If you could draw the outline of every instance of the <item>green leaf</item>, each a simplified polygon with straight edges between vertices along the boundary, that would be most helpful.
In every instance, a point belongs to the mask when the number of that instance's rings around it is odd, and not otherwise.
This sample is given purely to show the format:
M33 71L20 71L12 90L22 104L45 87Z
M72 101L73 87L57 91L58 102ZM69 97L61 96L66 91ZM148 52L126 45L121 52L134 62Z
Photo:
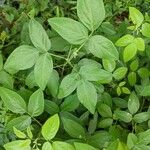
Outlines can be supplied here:
M139 62L138 59L134 59L136 60L132 61L131 65L130 63L130 68L132 71L136 71L137 70L139 66Z
M124 78L128 70L126 67L121 67L119 68L118 68L114 71L113 76L116 80L120 80Z
M138 134L138 144L139 144L142 145L140 144L146 145L150 144L150 129L149 129L146 131L142 132Z
M44 110L44 97L43 93L40 89L36 91L31 95L31 96L29 100L28 107L28 113L33 117L34 117L38 116L42 114Z
M40 23L35 20L36 19L31 19L29 23L29 35L32 42L35 47L40 51L46 51L50 50L51 46L51 43L49 38L46 32Z
M79 18L84 25L91 31L93 31L97 29L105 18L105 10L103 0L95 0L94 3L90 0L78 0L77 3L77 13Z
M115 44L117 45L115 46L124 47L130 44L134 41L134 37L132 35L128 34L126 35L125 35L118 40L117 41Z
M75 150L74 146L73 146L70 144L65 142L59 141L55 141L54 143L53 141L52 147L53 145L53 150Z
M128 75L128 81L131 86L134 86L135 85L137 80L137 76L135 72L130 72Z
M104 37L100 35L97 35L93 36L88 40L87 45L87 49L95 56L99 58L108 59L118 60L119 59L119 55L117 50L113 43L111 41Z
M143 21L144 21L144 17L142 13L140 11L133 7L129 7L129 16L134 24L137 26L138 29L139 25L140 27Z
M16 128L19 130L25 130L29 125L30 127L31 121L31 117L27 115L23 115L19 117L13 119L7 123L6 128L7 130L11 130L12 132L14 126Z
M82 149L87 150L97 150L97 149L90 145L83 143L78 143L76 142L74 143L76 150L84 150Z
M78 123L73 120L69 119L65 117L60 118L62 119L63 125L65 130L71 137L76 138L84 138L85 136L85 131L83 127Z
M12 76L6 72L4 71L0 71L0 83L5 87L11 89L13 89L14 80Z
M113 60L107 59L103 59L102 61L104 69L110 72L113 72L116 67L116 62Z
M73 111L79 106L79 102L78 98L76 94L68 96L60 106L61 110L64 111Z
M50 142L45 142L42 147L42 150L53 150L53 148Z
M34 72L35 80L39 87L43 90L44 90L47 84L53 69L53 62L51 56L47 53L43 54L42 54L37 61L34 68Z
M59 75L57 71L55 70L53 70L49 78L47 85L47 87L49 91L53 97L57 97L59 85Z
M145 49L145 43L143 39L141 38L136 38L135 37L134 42L136 45L138 50L140 51L144 51Z
M41 130L43 137L46 139L44 140L49 140L53 139L58 131L60 122L59 119L59 118L58 114L56 114L54 115L47 120L42 127L42 132Z
M19 140L11 142L8 143L4 145L4 148L7 150L31 150L30 143L32 142L28 139L26 140Z
M143 112L136 114L133 119L136 123L142 123L148 120L149 118L150 120L150 113L148 112Z
M144 86L141 91L140 95L143 96L150 96L150 85L146 85L148 86Z
M78 82L79 78L79 77L78 73L72 73L64 77L60 85L59 89L58 98L60 99L65 97L71 94L77 87Z
M27 129L27 135L31 140L33 137L33 136L30 126L28 126Z
M98 127L101 128L106 128L110 127L113 123L113 119L109 118L107 118L102 120L98 123Z
M108 105L101 103L97 106L97 107L99 114L103 117L110 117L111 118L112 117L112 113L111 109Z
M37 86L34 75L34 71L31 71L28 75L25 80L25 84L30 88L34 88L33 87Z
M15 113L20 113L22 114L26 112L26 104L22 97L15 92L11 90L7 89L3 87L0 87L0 95L2 99L2 100L7 108L11 111Z
M3 68L3 56L1 52L0 53L0 72Z
M130 44L126 47L125 48L123 54L123 56L124 62L128 62L129 61L136 55L137 51L137 47L135 43L132 43Z
M127 139L127 145L129 149L131 149L135 146L138 141L138 139L133 133L129 133Z
M26 45L21 45L23 46L20 46L13 51L9 56L6 61L4 65L4 69L8 72L12 74L14 74L18 72L19 70L23 70L31 68L35 63L39 56L39 52L34 47Z
M26 138L26 134L25 134L21 131L14 127L13 128L15 134L18 138L22 138L22 139Z
M129 113L125 111L117 110L114 112L115 117L120 120L127 123L131 122L132 118L132 115Z
M70 43L72 44L79 45L85 42L88 38L88 30L83 26L85 25L81 25L83 24L79 22L69 18L61 17L56 17L48 19L48 21L52 28L61 36Z
M82 104L93 114L94 114L97 102L97 93L95 88L93 84L87 81L81 81L77 88L77 93L79 100L81 103Z
M148 68L143 68L145 67L141 68L138 70L138 74L141 78L145 79L143 78L148 78L150 75L150 70L149 72Z
M139 109L140 105L139 100L135 92L132 92L129 98L128 103L128 108L131 114L135 114Z
M141 33L142 31L143 36L150 38L150 24L148 23L144 23L142 26Z

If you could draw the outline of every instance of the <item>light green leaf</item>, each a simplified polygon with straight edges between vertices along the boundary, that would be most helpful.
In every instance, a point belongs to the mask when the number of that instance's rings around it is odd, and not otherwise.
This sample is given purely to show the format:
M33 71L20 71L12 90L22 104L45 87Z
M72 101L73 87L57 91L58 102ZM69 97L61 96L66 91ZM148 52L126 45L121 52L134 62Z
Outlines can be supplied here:
M148 78L150 76L150 72L148 68L145 68L143 67L138 70L138 74L141 78L145 79L143 78Z
M116 66L116 62L113 60L107 59L103 59L102 61L104 69L110 72L113 72Z
M48 21L52 28L61 36L70 43L72 44L79 45L85 42L88 38L88 30L83 26L85 25L81 25L83 24L79 22L69 18L61 17L56 17L48 19Z
M101 128L106 128L110 127L113 123L113 119L109 118L107 118L102 120L98 123L98 127Z
M42 150L53 150L53 148L50 142L45 142L42 147Z
M130 72L128 75L128 81L131 86L134 86L135 85L137 80L137 76L135 72Z
M76 150L99 150L90 145L83 143L78 143L76 142L74 143Z
M53 150L75 150L74 146L73 146L70 144L65 142L59 141L55 141L54 143L53 141L52 147L53 145Z
M131 149L135 146L138 141L138 138L136 137L137 136L132 133L129 133L127 139L127 145L129 149Z
M133 7L129 7L129 16L134 24L137 26L138 29L139 25L140 27L143 21L144 21L144 17L142 13L140 11Z
M143 112L136 114L133 119L136 123L142 123L148 120L149 118L150 120L150 113L148 112Z
M126 35L125 35L119 39L116 43L116 46L123 47L124 47L130 44L134 41L134 37L132 35L128 34Z
M4 148L7 150L31 150L30 143L32 142L28 139L26 140L19 140L11 142L8 143L4 145Z
M65 117L62 117L62 120L65 131L72 137L75 138L84 138L85 136L85 131L83 127L78 123L73 120L69 119Z
M139 144L142 145L140 144L146 145L150 144L150 129L149 129L146 131L142 132L138 134L138 144Z
M78 0L77 3L77 13L79 18L84 25L91 31L93 31L97 29L105 18L105 10L103 0L95 0L94 3L90 0Z
M25 84L30 88L32 88L36 86L37 86L37 84L35 80L34 73L34 71L31 71L28 75L25 80Z
M28 107L28 113L33 117L39 116L39 115L43 113L44 109L44 97L43 93L40 89L36 91L31 95L31 96L29 100Z
M117 69L116 69L113 74L113 76L116 80L120 80L124 78L126 74L128 69L125 67L121 67Z
M132 71L136 71L137 70L139 66L139 62L138 59L135 59L135 60L131 62L130 67L130 68Z
M30 126L28 126L27 129L27 135L31 140L33 137L33 136Z
M140 95L143 96L150 96L150 85L146 85L148 86L144 86L141 91Z
M19 70L23 70L31 68L35 63L39 56L39 53L36 48L35 48L31 46L25 45L21 45L23 46L20 46L13 51L9 56L6 61L4 65L4 69L8 72L12 74L14 74L18 72Z
M58 114L56 114L54 115L47 120L42 127L42 132L41 130L43 137L46 139L44 140L49 140L53 139L58 131L60 122L59 119L59 118Z
M15 134L18 138L22 138L22 139L26 138L26 134L25 134L21 131L14 127L13 128Z
M123 55L124 62L128 62L129 61L136 55L137 51L137 47L135 43L131 43L131 44L127 46L124 50Z
M143 39L141 38L136 38L135 37L134 42L136 45L138 50L140 51L144 51L145 49L145 43Z
M26 104L22 97L15 92L11 90L7 89L3 87L0 87L0 95L2 99L2 100L7 108L11 111L15 113L20 113L22 114L26 112Z
M53 62L51 56L47 53L43 54L42 54L37 61L34 68L34 72L35 80L39 87L43 90L44 90L47 84L51 74L53 70Z
M141 31L143 35L144 36L150 38L150 24L148 23L144 23L142 26L142 30Z
M31 19L29 23L29 35L32 42L35 47L40 51L46 51L50 50L51 46L51 43L49 38L46 32L40 23L35 20L36 19Z
M100 35L97 35L93 36L88 40L87 45L87 49L95 56L99 58L108 59L118 60L119 59L119 55L117 50L113 43L111 41L104 37Z
M135 114L138 110L140 106L139 100L135 92L132 92L129 98L128 103L128 108L131 114Z
M82 82L78 85L77 89L77 93L79 100L81 103L82 104L93 114L94 114L97 102L97 93L95 88L93 84L87 81L80 81Z
M64 77L60 85L59 89L58 98L60 99L65 97L69 95L76 89L79 79L79 75L76 73L72 73Z

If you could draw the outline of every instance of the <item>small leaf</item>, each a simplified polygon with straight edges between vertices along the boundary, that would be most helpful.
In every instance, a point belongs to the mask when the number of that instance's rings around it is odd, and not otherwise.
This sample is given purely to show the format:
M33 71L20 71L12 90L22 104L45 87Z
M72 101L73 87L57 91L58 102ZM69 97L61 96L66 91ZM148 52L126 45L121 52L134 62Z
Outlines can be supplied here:
M143 112L136 114L133 119L136 123L142 123L148 120L149 118L150 120L150 113L148 112Z
M129 61L136 55L137 51L137 47L135 43L133 43L129 44L124 50L123 55L124 62L128 62Z
M30 139L34 138L33 137L33 136L30 126L28 126L27 130L27 134Z
M48 19L48 21L52 28L61 36L70 43L72 44L79 45L85 42L88 38L88 31L84 25L81 25L83 24L79 22L69 18L61 17L56 17Z
M13 129L15 134L18 138L22 138L22 139L26 138L26 135L22 132L16 128L14 126Z
M137 80L137 76L135 72L130 72L128 75L128 81L131 86L134 86L135 85Z
M136 60L132 61L131 65L130 63L130 68L132 71L136 71L137 70L139 66L139 62L138 59L134 59Z
M23 70L31 68L35 63L39 56L39 53L37 49L31 46L25 45L21 45L23 46L20 46L13 51L9 56L6 61L4 65L4 69L11 74L15 74L16 73L20 70Z
M83 143L78 143L76 142L74 143L76 150L84 150L82 149L87 150L98 150L90 145Z
M129 133L127 139L127 145L129 149L131 149L135 146L138 141L138 138L136 137L137 136L132 133Z
M102 61L104 69L110 72L113 72L116 66L116 62L113 60L107 59L103 59Z
M91 31L93 31L97 29L100 25L104 19L105 17L105 10L103 0L95 0L94 3L90 0L78 0L77 3L77 13L79 18L84 25Z
M41 130L43 137L46 139L44 140L49 140L53 139L58 131L60 122L59 123L59 118L58 114L56 114L54 115L47 120L42 127L42 132Z
M116 69L113 74L113 76L116 80L120 80L124 78L126 74L128 69L125 67L121 67L117 69Z
M145 49L145 43L143 39L141 38L136 38L135 37L134 42L136 45L138 50L140 51L144 51Z
M146 145L150 144L150 129L147 130L138 134L138 144L139 144L142 145L140 144Z
M132 92L129 98L128 103L128 108L131 114L135 114L138 110L140 106L139 100L135 92Z
M43 90L44 90L48 82L48 81L53 69L53 62L51 56L47 53L43 54L42 54L37 61L34 68L34 72L35 80L39 87Z
M150 96L150 85L146 85L148 86L144 86L141 91L140 95L143 96Z
M26 112L26 104L22 97L15 92L10 90L3 87L0 87L0 95L2 99L2 100L7 108L11 111L15 113L20 113L22 114Z
M145 67L141 68L138 70L138 74L141 78L145 79L143 78L148 78L150 75L150 70L149 72L148 68L143 68Z
M111 41L104 37L99 35L94 35L96 36L93 36L88 40L87 45L87 49L95 56L99 58L108 59L118 60L119 59L119 55L117 50L113 43Z
M70 144L65 142L59 141L55 141L55 143L54 141L52 145L54 150L75 150L74 146L73 146Z
M97 102L97 93L95 88L93 84L87 81L80 81L82 82L78 85L77 89L77 93L79 100L81 103L82 104L93 114L94 114Z
M101 128L106 128L110 127L113 123L113 119L109 118L107 118L102 120L98 123L98 127Z
M143 35L144 36L150 38L150 24L148 23L144 23L142 26L142 30L141 31Z
M53 148L50 142L45 142L42 147L42 150L53 150Z
M51 46L51 43L49 38L46 32L40 23L38 23L35 19L31 19L29 23L29 35L32 42L35 47L40 51L46 51L50 50Z
M28 107L28 113L33 117L39 116L39 115L43 113L44 109L44 97L43 93L40 89L36 91L31 95L31 96L29 100Z

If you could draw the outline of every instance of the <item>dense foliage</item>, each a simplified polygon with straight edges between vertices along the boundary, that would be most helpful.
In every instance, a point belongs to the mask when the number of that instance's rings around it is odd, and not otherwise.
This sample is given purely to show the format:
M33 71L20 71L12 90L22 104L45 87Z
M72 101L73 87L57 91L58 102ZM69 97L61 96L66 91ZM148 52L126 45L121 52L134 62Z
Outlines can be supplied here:
M38 0L1 0L0 3L0 109L0 149L13 150L107 150L150 150L150 68L150 0Z

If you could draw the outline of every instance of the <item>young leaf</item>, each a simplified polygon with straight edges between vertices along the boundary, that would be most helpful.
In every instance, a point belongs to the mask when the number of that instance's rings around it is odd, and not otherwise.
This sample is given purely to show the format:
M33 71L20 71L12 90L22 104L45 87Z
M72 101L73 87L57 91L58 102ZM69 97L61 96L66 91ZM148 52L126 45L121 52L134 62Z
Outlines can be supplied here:
M95 0L94 3L90 0L78 0L77 3L77 13L79 18L84 25L91 31L93 31L97 29L105 18L105 10L103 0Z
M124 50L123 55L124 62L128 62L129 61L136 55L137 51L137 47L135 43L133 43L129 44Z
M87 150L98 150L90 145L83 143L78 143L76 142L74 143L76 150L84 150L82 149Z
M30 143L32 142L28 139L26 140L19 140L11 142L8 143L4 145L4 148L7 150L31 150Z
M14 127L13 128L14 132L17 137L22 139L26 138L26 135L21 131Z
M51 46L51 43L49 38L46 32L40 23L38 23L35 19L31 19L29 23L29 35L32 42L35 47L40 51L46 51L50 50Z
M34 72L35 80L39 87L43 90L44 90L48 82L48 81L53 69L53 62L51 56L47 53L43 54L42 54L37 61L34 68Z
M62 120L65 131L72 137L75 138L84 138L85 136L85 129L78 123L73 120L63 117L62 116Z
M143 39L141 38L136 38L135 37L134 42L136 45L138 50L140 51L144 51L145 49L145 43Z
M58 98L60 99L65 97L72 93L76 88L77 87L79 75L76 73L72 73L70 74L66 76L65 76L60 85L59 89Z
M56 17L48 19L48 21L52 28L61 36L70 43L72 44L79 45L85 42L88 38L88 30L79 22L69 18L61 17Z
M113 72L116 66L116 62L113 60L107 59L103 59L102 61L104 69L110 72Z
M39 115L43 113L44 109L44 97L43 93L40 89L36 91L31 95L31 96L29 100L28 107L28 113L33 117L39 116Z
M128 34L126 35L125 35L119 39L116 43L116 46L123 47L124 47L130 44L134 41L134 37L132 35Z
M139 66L139 62L138 59L135 59L135 60L131 62L130 67L130 68L132 71L136 71L137 70Z
M81 103L82 104L93 114L94 114L97 102L97 93L95 88L93 84L87 81L80 81L82 82L78 85L77 89L77 93L79 100Z
M18 72L20 70L24 70L32 67L35 63L39 56L39 53L36 48L35 48L31 46L25 45L21 45L23 46L20 46L13 51L7 59L4 65L4 69L8 72L12 74L14 74Z
M104 37L100 35L94 35L96 36L92 36L87 42L87 49L95 56L99 58L108 59L118 60L119 59L119 55L117 50L113 43L111 41Z
M125 67L121 67L117 69L116 69L113 74L113 76L116 80L120 80L124 78L126 74L128 69Z
M138 29L139 25L140 27L143 21L144 21L144 17L142 13L140 11L133 7L129 7L129 16L134 24L137 26Z
M4 88L5 87L0 87L0 96L2 99L2 100L7 108L11 111L15 113L20 113L22 114L26 112L26 104L22 97L15 92L11 90Z
M150 24L148 23L144 23L142 26L142 30L141 31L143 35L144 36L150 38Z
M55 143L54 141L52 145L54 150L75 150L74 146L73 146L70 144L65 142L59 141L55 141Z
M45 142L42 147L42 150L53 150L53 148L50 142Z
M31 140L33 137L33 136L30 126L28 126L27 129L27 135Z
M42 127L42 131L41 131L43 136L45 140L49 140L53 139L58 131L60 122L59 123L59 118L58 114L56 114L54 115L48 119Z
M135 114L138 110L140 106L139 100L135 92L132 92L129 98L128 104L128 108L131 114Z

